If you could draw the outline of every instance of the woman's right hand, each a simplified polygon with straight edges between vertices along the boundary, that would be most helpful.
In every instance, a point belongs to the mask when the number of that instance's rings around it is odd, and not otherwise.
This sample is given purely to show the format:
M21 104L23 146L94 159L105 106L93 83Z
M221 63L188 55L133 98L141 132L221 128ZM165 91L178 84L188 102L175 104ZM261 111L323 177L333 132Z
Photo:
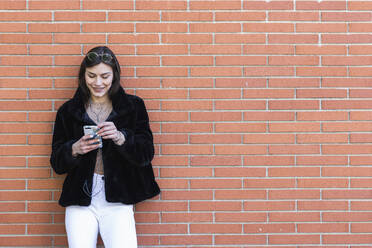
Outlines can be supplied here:
M92 135L88 134L83 136L77 141L72 145L72 155L75 157L79 155L82 155L87 153L98 148L99 148L100 144L99 145L99 140L98 138L94 139L92 139Z

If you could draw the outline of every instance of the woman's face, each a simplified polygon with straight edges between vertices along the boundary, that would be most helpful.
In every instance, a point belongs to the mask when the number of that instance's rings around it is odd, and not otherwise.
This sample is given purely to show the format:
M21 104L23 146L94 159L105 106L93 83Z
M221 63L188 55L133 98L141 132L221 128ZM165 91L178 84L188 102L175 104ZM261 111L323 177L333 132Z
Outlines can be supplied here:
M85 78L86 84L91 94L91 99L94 101L101 101L105 100L108 96L108 92L111 87L113 79L113 71L111 67L110 66L103 63L90 67L87 67L85 73Z

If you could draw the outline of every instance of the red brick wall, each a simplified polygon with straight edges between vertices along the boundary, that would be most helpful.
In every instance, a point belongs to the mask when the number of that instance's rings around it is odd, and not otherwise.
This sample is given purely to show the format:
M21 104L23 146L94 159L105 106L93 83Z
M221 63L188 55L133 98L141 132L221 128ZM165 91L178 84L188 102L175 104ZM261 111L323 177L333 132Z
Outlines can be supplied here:
M109 1L67 0L50 1L28 0L1 0L0 9L0 246L37 247L65 246L64 209L56 205L63 177L55 175L50 168L51 135L55 112L74 92L79 64L86 51L96 45L107 44L116 52L123 67L123 85L128 91L144 98L148 108L155 137L157 155L154 161L154 170L163 191L161 197L136 205L137 230L141 247L299 247L366 247L372 245L372 168L372 134L372 68L372 1L194 1L176 0L172 1L114 0Z

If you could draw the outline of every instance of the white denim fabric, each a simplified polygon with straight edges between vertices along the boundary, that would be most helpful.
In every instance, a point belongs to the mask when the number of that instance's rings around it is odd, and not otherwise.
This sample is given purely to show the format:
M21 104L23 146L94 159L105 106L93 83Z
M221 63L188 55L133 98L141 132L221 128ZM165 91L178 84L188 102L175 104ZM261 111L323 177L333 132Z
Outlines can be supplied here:
M133 207L133 205L127 205L120 203L110 203L106 201L103 176L95 173L93 178L92 197L91 206L70 206L66 208L65 217L65 223L69 246L69 248L96 248L98 232L100 234L106 248L137 248L137 241Z

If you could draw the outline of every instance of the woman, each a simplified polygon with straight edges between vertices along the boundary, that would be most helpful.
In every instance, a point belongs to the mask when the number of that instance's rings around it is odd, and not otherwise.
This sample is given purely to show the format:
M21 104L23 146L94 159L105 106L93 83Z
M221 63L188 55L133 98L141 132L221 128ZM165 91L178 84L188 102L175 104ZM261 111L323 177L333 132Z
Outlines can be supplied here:
M148 116L143 100L137 96L126 94L120 84L120 66L114 53L108 47L95 47L89 51L81 63L79 75L79 85L73 98L62 105L56 114L50 163L57 174L67 174L59 201L60 205L66 207L65 222L69 247L86 248L96 247L97 236L99 232L106 248L125 247L137 247L135 224L133 213L133 204L150 198L159 194L160 190L154 178L151 162L154 155L153 137L150 129ZM84 129L94 126L99 130L92 134L84 134Z

